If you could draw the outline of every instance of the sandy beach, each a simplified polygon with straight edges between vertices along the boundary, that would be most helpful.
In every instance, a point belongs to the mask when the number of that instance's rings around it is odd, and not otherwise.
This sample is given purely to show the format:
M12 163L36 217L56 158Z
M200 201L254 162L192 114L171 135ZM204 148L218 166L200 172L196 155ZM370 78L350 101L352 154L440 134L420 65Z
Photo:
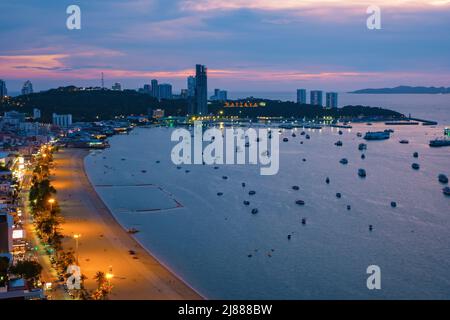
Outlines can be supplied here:
M94 289L96 285L94 278L95 273L99 271L108 272L111 268L114 275L112 282L114 288L110 299L155 299L159 300L180 299L202 299L202 297L147 252L115 219L99 197L90 183L84 171L84 157L88 154L88 150L76 149L64 149L55 154L55 167L52 173L52 183L58 192L56 196L60 204L65 221L62 226L63 233L66 237L63 242L66 249L75 249L74 234L81 234L78 250L79 262L82 273L86 276L85 285L87 289ZM130 250L135 251L135 255L130 254Z

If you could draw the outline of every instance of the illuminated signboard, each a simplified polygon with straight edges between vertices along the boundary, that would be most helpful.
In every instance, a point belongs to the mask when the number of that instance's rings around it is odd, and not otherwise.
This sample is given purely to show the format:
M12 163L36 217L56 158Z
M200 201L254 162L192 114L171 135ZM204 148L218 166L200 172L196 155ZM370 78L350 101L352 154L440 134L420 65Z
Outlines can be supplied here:
M12 234L12 238L15 239L23 239L24 237L24 232L23 230L15 229L17 230L13 230Z

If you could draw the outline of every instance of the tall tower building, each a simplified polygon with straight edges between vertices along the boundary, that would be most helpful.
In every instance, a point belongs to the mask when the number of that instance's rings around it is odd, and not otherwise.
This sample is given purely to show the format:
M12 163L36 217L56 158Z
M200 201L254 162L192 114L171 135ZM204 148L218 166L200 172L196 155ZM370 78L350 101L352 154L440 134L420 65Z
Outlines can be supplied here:
M310 92L310 104L312 105L323 106L323 92L319 90L314 90Z
M6 96L7 96L7 90L5 81L4 81L0 79L0 100Z
M297 103L300 104L306 104L306 90L304 89L297 89Z
M160 99L172 99L172 85L168 84L160 84L159 87L159 95L158 95Z
M152 93L151 95L156 98L159 99L159 90L158 81L156 79L152 79L154 80L151 80L151 87Z
M326 95L326 107L329 108L337 108L338 106L338 93L334 92L327 92Z
M197 64L196 66L195 89L196 111L197 114L206 115L208 114L207 87L207 68L203 65Z
M26 95L34 93L33 92L33 88L32 84L28 79L24 84L22 88L22 92L21 90L22 95Z
M191 76L190 75L187 79L187 83L188 97L194 97L195 95L195 90L196 84L195 86L196 80L195 82L195 77Z

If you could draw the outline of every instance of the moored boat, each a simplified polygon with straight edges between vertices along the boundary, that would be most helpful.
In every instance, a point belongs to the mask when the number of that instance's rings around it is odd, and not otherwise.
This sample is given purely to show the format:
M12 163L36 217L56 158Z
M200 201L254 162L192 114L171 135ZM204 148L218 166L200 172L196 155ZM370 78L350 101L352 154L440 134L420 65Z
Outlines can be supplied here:
M366 133L364 137L365 140L385 140L390 138L390 134L391 133L382 131L376 132L370 132L370 131Z

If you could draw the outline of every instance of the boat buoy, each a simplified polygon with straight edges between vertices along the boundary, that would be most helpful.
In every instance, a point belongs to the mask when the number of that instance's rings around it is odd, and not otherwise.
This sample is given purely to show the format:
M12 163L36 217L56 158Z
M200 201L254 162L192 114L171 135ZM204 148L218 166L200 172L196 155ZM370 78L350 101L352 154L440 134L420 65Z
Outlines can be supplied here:
M351 206L349 205L347 205L347 210L350 211L351 210Z
M241 186L245 188L246 187L246 183L243 182L241 185L243 185Z
M301 225L306 225L306 218L302 218L301 223L303 224Z
M326 184L329 184L330 183L330 179L328 176L326 179Z
M361 159L365 159L365 154L362 154L361 157Z
M371 225L369 225L369 231L372 231L373 230L373 226Z
M287 238L289 241L291 239L291 235L288 235Z

